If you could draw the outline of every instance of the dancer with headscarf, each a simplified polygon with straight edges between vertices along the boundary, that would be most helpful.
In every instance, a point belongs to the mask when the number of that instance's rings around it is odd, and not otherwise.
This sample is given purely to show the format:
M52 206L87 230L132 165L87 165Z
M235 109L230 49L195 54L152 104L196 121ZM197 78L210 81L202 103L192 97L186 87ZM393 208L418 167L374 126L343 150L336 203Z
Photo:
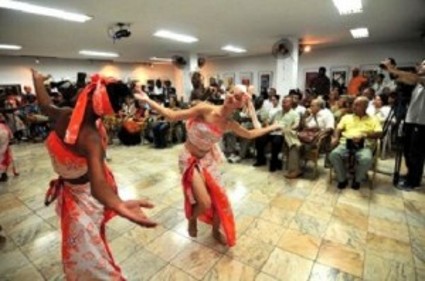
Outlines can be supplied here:
M43 112L55 121L54 127L46 141L46 146L52 161L53 168L59 175L58 179L51 181L44 204L48 205L57 199L56 210L61 222L62 242L62 259L66 280L125 280L120 269L112 257L105 235L105 224L116 214L144 227L155 227L156 223L147 218L141 209L143 207L152 208L152 204L144 200L130 200L124 201L117 195L117 187L113 176L105 161L105 131L98 124L102 116L118 112L120 108L120 103L126 96L131 95L130 90L121 82L110 79L106 79L98 75L93 76L90 83L80 92L74 109L68 108L58 108L51 104L50 99L43 84L46 77L33 70L33 78L38 101Z
M182 174L182 180L185 202L185 214L188 221L188 232L191 237L197 237L197 219L212 225L213 236L221 243L230 246L235 245L236 238L234 218L228 198L220 181L218 165L224 159L218 145L225 131L229 130L244 138L252 139L268 133L279 128L277 125L250 130L244 128L231 118L235 110L243 107L247 102L249 98L246 92L246 87L242 85L237 85L232 92L227 94L223 104L219 106L204 102L200 102L188 109L176 111L163 107L148 97L146 93L134 94L137 99L147 102L149 106L170 121L186 120L187 138L182 152L179 158L179 167Z

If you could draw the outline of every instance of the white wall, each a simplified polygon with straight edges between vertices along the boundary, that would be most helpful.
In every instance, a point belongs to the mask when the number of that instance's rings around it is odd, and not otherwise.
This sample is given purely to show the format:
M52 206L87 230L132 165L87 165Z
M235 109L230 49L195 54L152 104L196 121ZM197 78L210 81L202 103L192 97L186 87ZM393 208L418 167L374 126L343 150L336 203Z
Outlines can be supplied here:
M339 67L346 68L350 70L355 67L360 67L360 69L368 69L373 68L378 69L379 62L388 57L392 57L396 60L398 65L414 65L425 57L425 44L422 42L394 42L392 43L366 44L313 50L309 53L303 54L300 58L300 63L298 75L298 84L300 88L304 88L305 80L305 73L310 70L314 70L318 71L319 66L323 66L327 68L327 75L330 76L330 72L332 68Z
M335 67L343 66L348 69L354 67L376 67L383 58L390 57L395 58L399 65L411 65L421 60L425 57L425 44L422 42L395 42L391 43L366 44L346 46L314 50L310 53L303 54L299 59L298 76L298 87L304 89L306 71L311 70L317 70L321 66L327 67L327 75L330 76L330 68ZM258 73L262 71L276 71L276 59L271 55L263 55L243 58L221 59L208 61L202 72L206 78L218 73L222 77L224 73L236 73L236 83L240 82L239 78L240 72L253 72L254 76L253 84L258 86ZM276 81L274 81L272 86L276 86Z
M170 79L174 85L176 81L176 72L174 67L170 65L155 65L152 67L138 64L116 63L110 63L98 61L78 60L63 59L41 58L39 64L35 64L35 58L25 57L12 57L2 56L0 59L0 84L11 84L32 85L32 81L30 69L33 68L45 74L51 74L54 80L70 79L72 81L76 81L77 72L84 72L88 74L88 79L91 74L98 73L108 76L112 76L121 79L126 82L129 79L136 79L144 83L149 79Z

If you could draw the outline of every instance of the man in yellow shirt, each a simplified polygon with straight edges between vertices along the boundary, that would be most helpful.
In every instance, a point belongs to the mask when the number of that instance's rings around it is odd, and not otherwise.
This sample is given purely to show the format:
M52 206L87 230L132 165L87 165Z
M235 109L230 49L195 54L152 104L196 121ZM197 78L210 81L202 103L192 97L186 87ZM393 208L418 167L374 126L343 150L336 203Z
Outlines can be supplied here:
M329 159L335 170L338 181L338 188L343 189L348 185L347 172L345 166L344 159L348 157L349 153L353 153L356 159L355 176L352 183L352 189L360 189L360 182L365 178L366 174L373 162L373 149L375 144L375 140L381 137L382 133L382 129L379 120L366 114L366 110L369 102L366 97L359 97L355 99L353 106L353 114L345 115L339 123L332 139L332 147L338 146L330 153Z

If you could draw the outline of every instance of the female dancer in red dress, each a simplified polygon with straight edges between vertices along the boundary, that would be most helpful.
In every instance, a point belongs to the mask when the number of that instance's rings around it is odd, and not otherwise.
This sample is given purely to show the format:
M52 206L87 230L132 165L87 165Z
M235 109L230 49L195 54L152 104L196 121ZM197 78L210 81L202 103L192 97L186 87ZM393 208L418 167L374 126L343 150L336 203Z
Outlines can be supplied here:
M133 200L125 201L121 200L117 193L117 188L112 174L105 161L105 139L103 135L105 131L98 126L98 122L103 115L117 113L120 108L119 104L126 96L132 94L123 83L109 79L105 79L97 75L92 77L92 81L80 92L75 108L58 108L52 105L43 83L46 78L33 70L33 78L38 101L41 109L56 122L46 141L46 146L52 161L55 172L59 174L59 178L50 182L50 188L47 193L45 204L47 205L57 198L56 210L61 221L62 239L62 259L66 280L124 280L122 273L112 257L105 236L105 223L116 214L144 227L154 227L156 223L148 219L142 211L140 207L153 207L149 202L142 200Z
M218 147L218 143L226 130L230 130L242 137L250 139L255 138L277 129L278 125L273 125L266 128L247 130L230 118L235 110L242 107L249 99L243 85L237 85L232 93L227 94L223 105L219 106L201 102L189 109L176 111L163 107L148 97L145 93L135 94L136 99L147 102L151 107L170 121L186 120L187 138L184 149L179 158L179 166L182 173L182 178L185 200L185 216L189 220L188 231L191 237L197 237L197 219L212 225L213 236L220 242L232 247L236 241L235 225L232 210L225 192L220 182L218 164L224 159ZM224 233L224 238L220 231L220 224Z

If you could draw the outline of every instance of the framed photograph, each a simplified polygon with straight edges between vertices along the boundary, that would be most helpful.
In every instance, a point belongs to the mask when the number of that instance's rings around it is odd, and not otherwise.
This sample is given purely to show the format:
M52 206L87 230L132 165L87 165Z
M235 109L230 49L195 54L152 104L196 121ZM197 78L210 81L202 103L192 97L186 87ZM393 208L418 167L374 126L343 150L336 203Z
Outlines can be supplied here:
M308 70L305 71L305 89L311 88L312 86L313 81L317 78L318 74L318 68L314 69Z
M226 88L226 89L231 88L234 84L235 86L235 73L230 73L230 72L228 73L223 73L221 76L223 83Z
M246 86L247 87L253 84L253 73L251 72L241 72L240 75L240 82L241 84Z
M273 86L273 72L271 71L263 71L258 73L259 77L258 79L259 89L259 94L267 96L268 89Z
M370 81L374 79L374 78L380 71L379 66L376 64L372 64L370 65L361 65L360 67L360 71L362 75Z
M336 85L340 87L342 86L346 86L348 81L349 71L349 67L347 66L338 66L336 67L331 67L330 71L330 75L331 85Z

